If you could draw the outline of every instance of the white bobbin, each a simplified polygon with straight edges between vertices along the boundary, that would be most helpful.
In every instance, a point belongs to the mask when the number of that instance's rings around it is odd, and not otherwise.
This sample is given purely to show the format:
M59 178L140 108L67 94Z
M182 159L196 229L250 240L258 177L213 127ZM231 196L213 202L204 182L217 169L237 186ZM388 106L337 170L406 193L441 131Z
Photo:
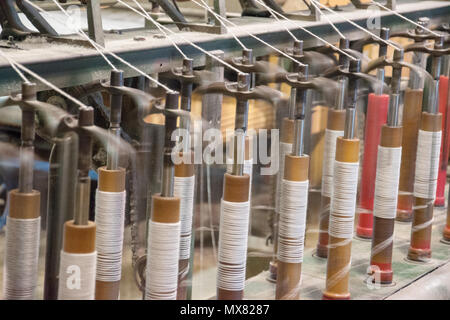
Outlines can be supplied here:
M95 295L96 256L97 255L96 251L89 253L80 254L72 253L68 253L62 250L60 257L59 290L58 288L58 300L93 300Z
M353 234L354 220L356 203L359 163L357 162L342 162L335 160L333 191L331 199L329 230L329 235L337 238L348 239L352 238Z
M40 237L40 217L32 219L22 219L12 218L7 216L6 233L3 284L4 299L9 300L30 300L34 298L35 289L37 285L38 265Z
M244 289L245 283L245 278L247 251L249 216L249 202L229 202L222 199L221 204L221 212L219 238L218 265L217 287L224 290L235 291L240 291Z
M333 187L334 165L335 158L336 152L336 142L337 138L344 135L344 131L327 129L325 131L325 140L323 157L322 180L322 195L328 197L332 196Z
M395 219L397 212L397 204L399 183L402 147L397 147L393 148L389 147L378 146L378 150L377 165L374 198L374 204L373 215L380 218L389 219Z
M195 186L195 175L188 177L182 177L174 176L174 196L180 198L180 220L181 224L179 258L181 260L185 260L190 258L191 242L191 238L193 215L194 194Z
M279 168L277 176L276 187L275 208L277 213L278 213L280 209L281 187L281 183L284 177L285 157L287 154L291 154L292 150L292 144L290 143L280 142L279 147Z
M439 161L442 131L437 131L431 132L429 131L419 130L417 151L416 156L415 178L414 183L414 196L419 198L428 199L435 199L439 166Z
M180 241L180 222L174 223L162 223L149 220L148 247L146 272L146 281L145 300L176 300L177 292L179 251Z
M281 189L281 198L279 224L278 252L277 256L278 260L287 263L302 263L303 259L304 243L306 223L306 218L308 195L308 191L309 181L291 181L283 179Z
M96 238L97 261L96 280L110 282L120 281L121 277L123 241L126 198L126 191L120 192L109 192L101 191L97 189L95 206Z

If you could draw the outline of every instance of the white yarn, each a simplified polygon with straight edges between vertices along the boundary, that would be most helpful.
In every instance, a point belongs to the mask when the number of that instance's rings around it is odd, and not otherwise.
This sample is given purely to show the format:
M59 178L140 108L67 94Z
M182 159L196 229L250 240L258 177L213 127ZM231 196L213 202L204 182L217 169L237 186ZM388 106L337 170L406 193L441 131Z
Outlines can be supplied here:
M280 142L279 147L279 170L277 176L276 189L276 193L275 204L276 212L278 213L280 209L281 188L281 184L284 177L285 158L286 154L291 154L292 152L292 145L293 144L289 143Z
M58 288L58 300L93 300L95 296L95 286L96 264L96 251L90 253L82 254L68 253L62 250L60 257L59 290Z
M359 162L342 162L335 160L334 171L333 193L331 199L331 203L329 229L329 234L334 237L346 239L352 238L353 234L354 221L356 202Z
M174 181L174 196L179 197L180 199L180 220L181 224L179 258L181 260L190 259L192 225L193 213L194 194L195 180L195 175L194 175L190 177L179 177L175 176Z
M415 172L414 191L414 196L419 198L430 199L435 199L438 173L442 131L432 132L419 130Z
M222 199L221 204L221 210L218 259L218 266L217 285L220 289L232 291L239 291L244 289L245 283L246 262L247 254L248 229L249 219L249 202L229 202Z
M325 141L323 158L322 181L322 195L328 197L332 196L333 187L334 165L336 150L336 142L338 137L344 135L344 131L327 129L325 131Z
M176 300L177 292L178 269L180 238L180 222L174 223L162 223L149 220L148 249L146 271L146 281L145 300Z
M95 210L96 234L97 266L96 275L96 280L108 282L120 281L121 277L122 258L122 254L124 231L124 221L126 198L126 191L120 192L105 192L97 189L96 194Z
M38 264L40 232L40 217L32 219L19 219L7 217L5 254L4 261L4 273L3 286L4 298L8 300L18 300L23 299L30 300L34 298L34 292L37 285Z
M283 179L281 189L279 227L278 250L278 260L287 263L303 263L303 257L306 219L308 195L308 189L309 181L291 181Z
M400 171L402 147L395 148L378 146L378 150L377 165L375 186L373 215L380 218L389 219L395 219L397 210L397 203Z

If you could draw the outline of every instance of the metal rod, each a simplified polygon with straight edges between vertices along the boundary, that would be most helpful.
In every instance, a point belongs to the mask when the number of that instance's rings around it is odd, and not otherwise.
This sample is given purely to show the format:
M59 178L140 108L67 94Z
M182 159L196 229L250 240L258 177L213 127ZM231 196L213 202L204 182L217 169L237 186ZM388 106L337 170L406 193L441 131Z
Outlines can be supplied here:
M79 116L78 125L80 129L78 136L79 149L78 156L78 180L76 188L75 210L74 223L76 225L87 225L89 218L90 192L90 184L89 171L91 167L92 157L92 150L93 140L91 135L83 130L83 127L89 127L94 125L94 111L92 107L84 107L79 109Z
M116 170L119 165L119 151L112 146L116 145L110 141L114 139L120 138L121 133L120 122L121 124L122 103L123 99L122 95L114 92L110 96L111 101L110 104L110 125L109 132L111 140L108 141L107 164L107 170ZM111 73L110 84L114 87L119 87L124 85L123 71L119 70L112 70Z
M34 151L35 129L35 110L27 106L22 106L22 117L21 136L20 159L19 179L18 188L20 193L28 193L32 192L33 188ZM27 82L22 84L22 101L31 101L36 100L36 84Z
M399 112L400 90L402 69L401 65L397 64L393 68L391 80L391 92L388 111L387 121L387 125L393 127L398 126L399 120ZM393 56L394 61L399 63L403 60L404 54L403 50L395 50L394 53L394 58Z
M236 103L235 133L234 141L233 156L233 161L232 174L242 176L244 168L245 148L245 134L247 130L248 120L248 116L249 100L237 100ZM238 78L237 87L239 91L245 92L250 90L250 74L239 73Z
M336 94L335 109L338 110L343 110L345 107L345 102L347 94L348 79L345 77L341 77L341 78L337 80L339 85L339 88L337 96Z
M174 164L172 160L172 152L175 142L171 140L171 136L174 131L177 127L177 117L174 115L166 114L165 123L165 139L163 161L162 179L161 192L161 196L166 197L173 197L174 193ZM179 92L170 92L166 94L166 101L165 110L177 110L179 102Z

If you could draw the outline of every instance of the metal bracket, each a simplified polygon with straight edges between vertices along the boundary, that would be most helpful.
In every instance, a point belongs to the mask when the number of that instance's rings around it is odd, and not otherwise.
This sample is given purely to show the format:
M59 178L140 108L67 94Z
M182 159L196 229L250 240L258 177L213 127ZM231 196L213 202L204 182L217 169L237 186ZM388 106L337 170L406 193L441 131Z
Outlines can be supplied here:
M101 46L105 46L103 29L100 5L100 0L92 0L87 2L87 13L88 23L89 37L94 41Z
M152 16L156 21L161 15L158 11L159 7L157 6L160 5L166 12L166 13L178 27L180 30L184 30L201 32L213 34L222 34L226 33L226 29L222 25L218 19L212 14L208 12L207 19L208 21L204 23L198 22L189 22L179 10L166 0L156 0L153 2L154 6L152 9ZM223 17L226 17L226 11L225 0L214 0L213 8L216 13L217 14ZM150 25L146 23L147 26Z
M310 12L309 14L295 13L284 13L284 14L287 18L295 20L314 21L320 21L320 11L317 10L315 6L309 6L305 0L302 1L309 7Z
M369 3L364 3L360 1L362 0L351 0L352 4L358 9L366 9L371 5L370 1ZM384 6L392 10L396 10L396 0L387 0L385 5Z

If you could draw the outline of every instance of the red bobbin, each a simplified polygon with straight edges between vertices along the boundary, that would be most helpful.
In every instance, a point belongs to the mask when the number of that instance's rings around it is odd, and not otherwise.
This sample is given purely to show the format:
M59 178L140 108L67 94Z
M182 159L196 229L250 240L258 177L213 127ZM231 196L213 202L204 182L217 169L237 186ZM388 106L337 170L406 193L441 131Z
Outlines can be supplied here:
M442 137L439 166L437 186L435 203L433 204L436 206L443 207L445 204L445 195L444 197L445 189L450 144L450 112L448 112L449 78L448 76L440 76L439 97L439 111L442 115Z
M389 104L389 95L386 94L378 95L371 93L368 98L368 104L366 116L366 122L364 142L364 152L362 164L362 170L360 196L359 203L359 217L356 232L359 237L366 238L371 238L373 230L373 210L375 183L377 160L378 146L380 142L381 132L382 126L386 123Z

